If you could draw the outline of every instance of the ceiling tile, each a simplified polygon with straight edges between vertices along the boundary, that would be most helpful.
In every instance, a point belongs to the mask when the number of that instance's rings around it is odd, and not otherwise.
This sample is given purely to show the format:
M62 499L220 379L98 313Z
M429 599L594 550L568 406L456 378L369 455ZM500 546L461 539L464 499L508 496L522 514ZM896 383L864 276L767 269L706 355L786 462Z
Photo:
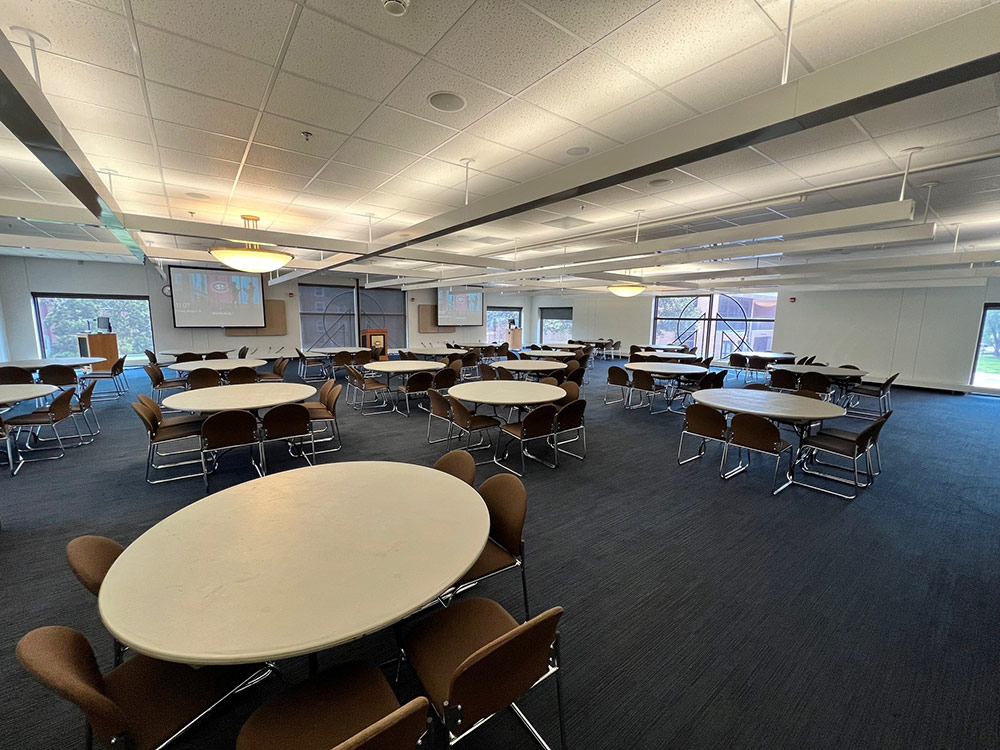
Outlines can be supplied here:
M469 189L471 193L475 193L479 195L491 195L516 186L518 183L514 181L482 172L478 172L473 174L470 178L469 183Z
M502 145L491 142L467 133L462 133L457 136L433 152L434 158L460 165L463 158L470 158L474 160L473 167L478 170L485 171L496 165L509 160L517 155L517 151Z
M457 129L465 128L507 100L505 95L471 78L431 60L422 59L385 101L387 105ZM428 97L437 92L449 92L458 94L467 102L461 110L454 112L442 112L430 106Z
M141 115L146 114L140 82L138 77L42 51L38 53L39 72L46 95L85 101L90 104ZM16 50L27 67L31 70L30 53L27 47L16 46Z
M282 175L282 173L269 172L265 170L259 170L257 174L251 171L248 179L244 179L247 172L246 166L233 194L233 201L245 202L249 199L255 201L264 201L274 204L287 204L294 200L299 194L298 185L303 184L297 176ZM257 179L268 182L270 184L258 184L249 180ZM286 181L285 177L292 177L296 181ZM280 185L290 185L293 187L277 187Z
M304 79L282 71L278 77L266 107L266 111L302 122L319 125L335 131L352 133L377 106L375 102Z
M117 138L96 133L79 131L74 134L74 138L80 147L89 158L106 156L121 159L149 164L158 164L158 160L154 149L151 144Z
M733 194L713 184L701 182L661 192L656 195L662 199L679 205L689 205L708 200L722 199ZM739 200L739 196L732 196L735 202Z
M822 174L870 164L892 164L886 158L885 153L873 143L865 142L831 149L818 153L781 162L789 169L802 177L809 178Z
M563 66L522 93L522 98L557 114L583 124L655 91L653 86L598 49L589 49L572 58Z
M361 198L368 192L366 188L351 186L319 179L315 179L307 185L302 197L306 195L320 196L325 199L331 199L347 203ZM305 205L311 205L308 200L300 201L296 198L296 202L301 202Z
M662 92L654 92L588 123L588 127L623 143L631 141L688 119L694 116L690 110Z
M243 139L248 139L256 116L256 110L152 82L148 82L147 87L153 118Z
M316 157L296 152L254 143L250 149L246 163L252 165L312 178L324 165L326 160Z
M980 111L988 107L995 107L998 103L998 76L988 76L900 102L857 115L857 119L871 136L881 136L951 119Z
M391 177L391 173L380 172L361 168L353 165L336 162L331 162L319 176L324 180L351 186L372 189Z
M926 148L946 145L984 138L1000 132L1000 111L994 106L980 112L929 125L887 135L874 140L891 158L905 160L905 156L900 156L903 149L913 146L922 146Z
M565 165L579 161L619 145L616 141L610 139L581 127L556 138L532 150L533 155ZM586 154L578 155L566 154L568 148L583 147L589 149Z
M160 156L163 167L173 169L199 173L223 179L235 179L239 165L238 163L209 158L201 155L160 147Z
M701 112L708 112L780 85L783 56L783 44L774 38L765 41L671 84L666 88L670 93ZM790 67L790 81L806 73L802 65L793 57Z
M420 57L413 53L366 34L328 17L306 8L302 13L284 60L283 69L339 89L380 101L385 98L418 62Z
M414 153L424 154L432 150L454 135L457 131L381 105L355 132L355 136L404 149Z
M102 170L109 169L117 172L113 179L117 180L121 177L129 177L151 181L157 181L161 180L159 167L144 163L132 162L111 157L95 157L89 160L96 170ZM8 164L8 169L12 168Z
M246 149L247 142L241 139L229 137L155 119L154 124L158 145L230 161L240 161Z
M525 7L507 0L479 0L448 32L430 52L430 57L511 94L516 94L584 49L585 45L568 34L545 22Z
M271 66L149 27L139 25L137 32L145 77L150 80L249 107L258 107L264 94L271 72Z
M335 155L336 161L378 171L395 173L415 161L419 156L398 149L358 138L349 138Z
M599 2L584 4L566 2L565 0L528 0L529 4L554 21L590 42L594 43L644 10L654 4L658 0L603 0Z
M783 161L846 145L858 143L869 139L855 124L852 119L846 118L811 128L759 144L755 148L775 160Z
M754 168L771 164L770 160L750 149L741 149L684 166L683 171L705 180L711 180L717 177L733 174Z
M140 142L151 142L149 121L146 117L92 105L84 102L49 95L49 100L63 124L73 133L79 131L87 131Z
M772 164L731 175L714 178L713 182L722 188L744 196L753 199L811 189L810 185L783 166Z
M512 159L489 169L490 173L516 181L523 182L559 169L562 165L528 154L520 154Z
M233 184L232 180L225 179L187 171L163 168L163 179L169 195L173 186L186 188L185 192L191 190L202 192L217 193L228 195L232 188Z
M432 200L434 195L440 192L440 185L446 185L455 184L456 181L448 181L451 177L442 177L440 183L432 184L430 180L412 178L408 175L417 167L425 169L439 165L450 171L455 166L430 159L424 159L409 168L401 175L393 177L379 188L384 191L395 194L423 200ZM464 169L459 175L460 180L464 174ZM451 174L448 172L439 172L439 174ZM429 173L431 177L434 173Z
M650 80L664 86L692 74L772 36L772 31L751 4L742 0L700 0L696 2L660 2L604 38L598 46Z
M479 137L519 150L526 151L536 147L576 127L574 123L529 103L516 99L511 99L469 127L466 132Z
M296 205L331 212L340 211L350 203L350 200L331 198L308 193L302 193L292 201L292 205ZM363 195L363 190L357 189Z
M207 2L200 0L131 0L132 14L137 22L154 26L247 57L272 65L275 61L281 46L283 33L291 17L294 4L285 0L214 0Z
M254 142L309 154L324 159L329 159L347 139L346 135L275 115L266 113L262 116L254 137ZM303 130L310 133L308 140L302 135Z

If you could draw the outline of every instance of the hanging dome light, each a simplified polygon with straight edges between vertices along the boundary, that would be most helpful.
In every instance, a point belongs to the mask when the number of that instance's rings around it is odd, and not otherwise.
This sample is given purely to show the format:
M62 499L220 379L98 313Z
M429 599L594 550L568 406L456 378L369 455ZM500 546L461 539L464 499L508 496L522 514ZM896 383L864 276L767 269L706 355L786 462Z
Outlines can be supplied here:
M628 298L634 297L644 292L647 287L639 283L627 282L620 282L608 286L607 290L618 297Z
M209 253L221 263L236 270L252 273L264 273L276 270L288 264L295 257L291 253L281 250L260 247L258 243L245 243L245 246L218 246L210 248ZM250 215L242 215L245 229L257 229L258 217Z

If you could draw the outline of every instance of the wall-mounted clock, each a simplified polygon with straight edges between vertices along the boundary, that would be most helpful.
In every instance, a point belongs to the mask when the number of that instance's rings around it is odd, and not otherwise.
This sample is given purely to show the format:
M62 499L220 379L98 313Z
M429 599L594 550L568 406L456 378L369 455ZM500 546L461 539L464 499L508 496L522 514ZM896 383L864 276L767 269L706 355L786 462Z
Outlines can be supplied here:
M172 297L172 290L170 284L165 284L161 289L162 294L167 297Z

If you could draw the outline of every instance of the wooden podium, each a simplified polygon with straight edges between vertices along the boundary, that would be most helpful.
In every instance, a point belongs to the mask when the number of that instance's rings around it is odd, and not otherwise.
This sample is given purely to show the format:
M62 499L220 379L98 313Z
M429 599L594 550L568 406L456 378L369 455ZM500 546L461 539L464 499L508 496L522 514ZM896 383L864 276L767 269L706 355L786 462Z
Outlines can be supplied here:
M387 329L363 329L360 331L361 341L361 346L368 348L379 348L382 350L379 359L383 361L388 360L387 341Z
M506 333L506 341L510 350L518 350L522 348L522 344L523 338L522 339L523 330L520 328L509 328Z
M95 371L110 371L115 362L119 359L116 333L86 333L77 335L79 352L81 357L103 357L105 361L92 364L91 369Z

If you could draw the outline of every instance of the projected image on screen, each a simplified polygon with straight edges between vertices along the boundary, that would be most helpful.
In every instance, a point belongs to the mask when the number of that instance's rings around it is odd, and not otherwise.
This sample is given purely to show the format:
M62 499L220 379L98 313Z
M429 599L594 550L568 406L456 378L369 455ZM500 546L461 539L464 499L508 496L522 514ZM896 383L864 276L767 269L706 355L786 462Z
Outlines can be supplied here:
M441 288L438 291L438 326L484 326L483 292L455 291Z
M261 275L236 271L170 267L170 281L175 327L261 327L265 326Z

